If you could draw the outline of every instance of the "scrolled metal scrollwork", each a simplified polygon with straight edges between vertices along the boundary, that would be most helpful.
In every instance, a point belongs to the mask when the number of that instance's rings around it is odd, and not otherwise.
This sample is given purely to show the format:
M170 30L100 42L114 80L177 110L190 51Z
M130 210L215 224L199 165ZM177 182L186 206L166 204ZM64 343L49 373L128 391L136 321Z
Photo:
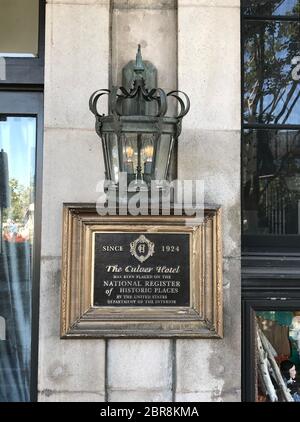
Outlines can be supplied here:
M136 111L135 115L143 115L143 104L155 102L157 106L157 112L153 117L161 118L166 117L168 110L168 98L172 97L176 99L180 106L180 112L176 115L167 117L174 117L180 121L189 111L190 107L190 101L188 96L183 92L178 90L174 90L167 93L161 88L155 88L148 90L144 77L143 78L144 67L141 54L141 49L139 45L136 61L136 65L134 69L135 75L132 87L129 91L124 87L112 87L112 90L104 89L95 91L90 98L89 104L91 112L100 119L105 118L105 115L99 115L97 108L98 102L103 95L108 95L109 99L109 110L116 120L123 115L122 108L124 101L129 100L134 100L136 105ZM185 98L183 99L179 96L181 95Z
M103 95L107 95L110 96L111 92L110 90L106 89L99 89L101 90L96 90L91 96L89 100L89 108L92 113L97 117L101 117L102 116L98 113L97 106L99 100ZM104 116L104 115L105 114L101 115Z
M168 116L171 117L176 117L177 119L181 119L190 111L190 101L188 96L184 92L175 90L167 93L162 88L153 89L149 92L146 88L142 89L134 89L128 92L124 87L113 87L112 90L98 90L94 92L90 98L89 107L92 113L97 117L105 117L104 113L99 115L97 106L100 99L103 95L108 95L109 99L109 108L113 115L122 116L122 105L124 100L137 98L140 93L144 101L148 103L154 101L157 105L157 114L153 117L162 117L166 116L168 109L168 97L172 97L176 99L180 106L180 112L175 116ZM185 103L183 100L177 93L183 95L185 99ZM117 93L121 90L121 94Z
M167 97L172 97L176 99L179 102L181 109L180 113L176 116L179 119L181 119L189 112L190 108L190 102L189 98L186 93L182 92L184 91L175 90L170 92L167 95ZM186 103L186 105L180 96L174 94L181 94L185 97Z

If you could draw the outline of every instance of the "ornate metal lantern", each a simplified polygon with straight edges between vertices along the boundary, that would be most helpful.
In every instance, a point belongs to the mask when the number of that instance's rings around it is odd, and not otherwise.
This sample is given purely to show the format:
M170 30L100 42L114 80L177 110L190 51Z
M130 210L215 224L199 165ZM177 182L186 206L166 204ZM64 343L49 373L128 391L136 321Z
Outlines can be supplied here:
M149 187L152 180L167 180L172 152L176 141L181 133L182 119L189 111L190 105L188 96L180 91L173 91L166 93L162 89L150 86L156 84L155 67L149 62L143 62L139 44L135 62L131 62L123 70L123 83L127 76L127 81L131 79L131 86L128 90L124 87L98 90L92 94L89 104L91 112L96 116L96 131L102 142L106 175L106 179L111 181L116 186L118 185L120 172L126 172L128 183ZM109 115L101 115L97 109L99 99L107 94L109 98ZM176 110L180 108L179 113L172 117L166 116L168 109L168 101L172 98L176 100Z

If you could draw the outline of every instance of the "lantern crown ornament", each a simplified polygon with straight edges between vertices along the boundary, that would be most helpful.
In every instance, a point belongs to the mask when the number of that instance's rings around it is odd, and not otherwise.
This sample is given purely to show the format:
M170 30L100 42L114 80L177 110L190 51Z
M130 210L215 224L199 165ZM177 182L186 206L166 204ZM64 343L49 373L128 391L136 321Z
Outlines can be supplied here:
M91 95L89 105L91 111L95 116L96 120L95 129L102 141L106 178L116 186L118 185L120 172L126 172L128 184L137 184L149 186L153 180L160 181L169 179L169 169L174 146L181 132L183 118L188 112L190 108L190 102L188 96L181 91L171 91L167 93L162 88L150 87L150 83L156 85L156 68L149 62L143 62L141 48L139 44L135 62L130 62L123 70L123 81L129 85L129 89L124 86L98 90ZM109 115L99 113L98 109L100 101L104 96L108 96ZM166 115L171 107L176 112L170 116ZM148 84L147 75L151 80ZM131 80L127 80L129 75Z

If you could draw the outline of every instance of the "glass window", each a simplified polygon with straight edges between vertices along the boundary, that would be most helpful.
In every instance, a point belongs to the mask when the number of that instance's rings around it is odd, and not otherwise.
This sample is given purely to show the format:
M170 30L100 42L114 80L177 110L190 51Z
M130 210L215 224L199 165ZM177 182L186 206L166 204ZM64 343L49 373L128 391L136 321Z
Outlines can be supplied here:
M300 367L300 311L260 311L256 313L256 365L257 369L256 392L256 401L262 402L279 401L281 402L294 401L300 402L300 385L299 381Z
M9 116L0 118L0 210L1 214L0 269L0 395L0 401L30 401L31 345L31 315L33 234L34 228L35 182L36 132L36 117Z
M242 0L242 6L246 15L259 16L292 16L300 14L300 0Z
M274 130L246 130L244 134L243 147L243 224L244 234L279 235L300 234L300 131Z
M243 88L242 169L242 213L243 221L244 247L253 247L284 248L288 247L297 248L297 240L294 235L300 235L300 0L246 1L242 2L244 14L242 22L243 34ZM281 241L285 235L284 245Z
M38 54L38 38L39 16L39 0L0 0L0 55L8 57L36 57Z
M300 124L300 24L295 22L251 21L246 21L244 27L244 122L248 124L258 123L267 124Z

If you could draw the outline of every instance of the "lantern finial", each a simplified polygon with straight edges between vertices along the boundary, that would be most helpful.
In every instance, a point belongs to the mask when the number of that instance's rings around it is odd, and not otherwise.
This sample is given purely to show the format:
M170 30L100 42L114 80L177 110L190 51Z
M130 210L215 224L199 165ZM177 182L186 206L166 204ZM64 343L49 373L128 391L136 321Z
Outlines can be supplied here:
M143 72L145 69L142 57L141 50L141 46L142 45L138 44L138 48L136 56L136 63L134 69L135 71L139 72Z

